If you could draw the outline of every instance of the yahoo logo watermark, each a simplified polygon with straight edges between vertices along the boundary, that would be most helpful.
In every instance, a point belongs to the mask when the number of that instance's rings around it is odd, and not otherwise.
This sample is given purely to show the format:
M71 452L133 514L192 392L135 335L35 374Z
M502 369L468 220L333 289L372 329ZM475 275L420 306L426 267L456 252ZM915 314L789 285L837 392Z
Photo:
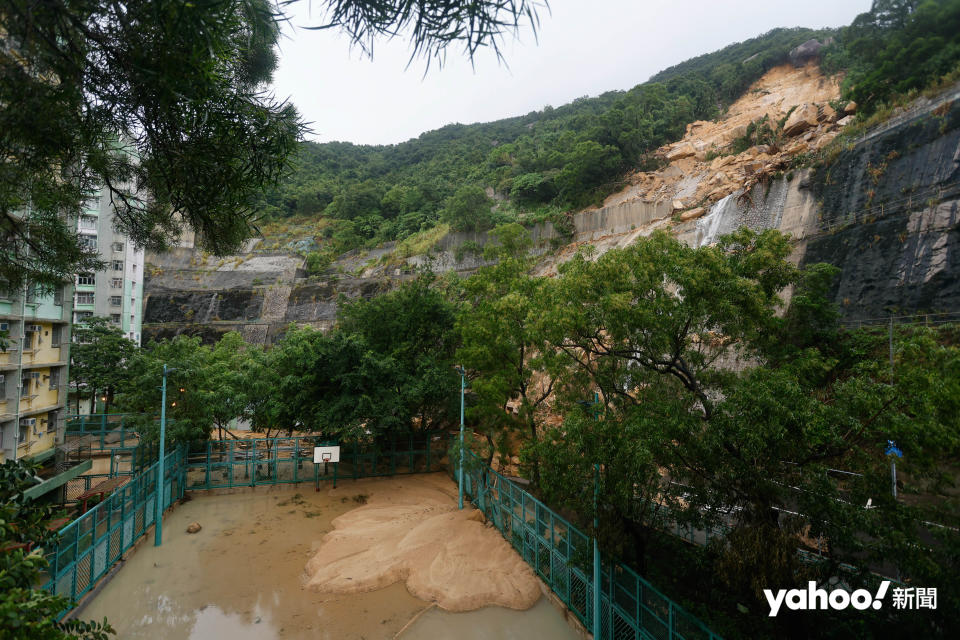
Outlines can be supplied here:
M875 597L867 589L859 589L850 593L842 589L827 590L817 587L816 582L810 581L806 590L801 589L779 590L775 595L772 590L765 589L764 594L770 607L769 617L775 617L783 605L792 610L824 610L828 609L843 610L850 606L862 611L871 608L878 610L883 606L883 599L887 592L890 584L889 579L881 582ZM937 587L905 587L899 586L892 589L892 605L894 609L937 609Z
M858 610L865 610L871 607L878 610L882 607L882 600L889 587L889 581L882 581L875 596L865 589L858 589L851 593L842 589L835 589L831 591L817 587L817 582L809 581L807 589L781 589L775 594L771 589L764 589L764 594L770 607L769 617L775 617L783 605L789 610L824 610L828 609L843 610L850 606Z

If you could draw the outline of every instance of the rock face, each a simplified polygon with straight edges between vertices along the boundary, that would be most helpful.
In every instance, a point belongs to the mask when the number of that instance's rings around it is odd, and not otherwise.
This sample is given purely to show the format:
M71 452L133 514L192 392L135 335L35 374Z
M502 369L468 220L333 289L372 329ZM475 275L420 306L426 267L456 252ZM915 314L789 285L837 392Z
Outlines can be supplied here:
M820 52L824 45L815 39L810 39L789 52L789 57L790 61L793 65L798 67L803 65L812 60L819 59Z
M783 128L784 134L791 137L796 136L812 128L816 127L818 123L819 111L815 105L809 103L805 103L798 106L790 115L785 123Z
M811 183L817 198L822 199L820 233L809 241L803 263L828 262L842 269L830 293L848 321L891 315L960 310L960 207L960 101L946 103L936 108L938 115L920 113L905 122L866 136L851 149L842 151L830 166L818 172Z

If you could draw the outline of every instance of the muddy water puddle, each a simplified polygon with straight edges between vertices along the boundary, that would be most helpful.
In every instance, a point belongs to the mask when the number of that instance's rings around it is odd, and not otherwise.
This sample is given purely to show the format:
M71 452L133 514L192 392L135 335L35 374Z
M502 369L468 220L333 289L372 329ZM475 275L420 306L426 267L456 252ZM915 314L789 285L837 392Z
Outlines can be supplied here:
M401 582L373 592L344 595L321 594L301 588L304 566L333 526L330 521L363 503L372 492L389 491L390 478L343 482L338 489L316 492L309 485L273 490L259 487L255 492L227 495L202 495L179 506L164 519L164 546L153 547L152 532L101 592L78 614L81 619L108 618L120 639L163 638L172 640L321 639L391 639L430 604L411 596ZM562 616L543 598L527 613L492 607L468 613L450 614L434 607L421 615L403 634L404 639L455 637L464 640L575 638ZM187 525L197 520L203 529L195 534L186 534ZM530 627L538 630L511 636L512 631Z

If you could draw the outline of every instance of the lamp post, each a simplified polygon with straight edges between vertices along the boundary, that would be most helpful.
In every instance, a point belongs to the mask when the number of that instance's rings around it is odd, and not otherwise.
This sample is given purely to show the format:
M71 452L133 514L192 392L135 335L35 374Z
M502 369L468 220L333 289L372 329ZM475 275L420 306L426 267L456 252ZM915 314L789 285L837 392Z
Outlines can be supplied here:
M601 627L600 620L600 583L601 579L600 562L600 557L598 545L598 516L597 505L598 499L600 464L594 464L594 525L593 548L593 581L594 585L593 594L593 636L595 640L599 640Z
M461 392L460 415L460 431L459 436L460 452L460 456L458 476L458 494L459 498L458 503L460 511L463 509L463 495L464 491L463 487L464 477L464 415L465 377L465 369L459 365L455 368L461 376Z
M161 391L161 405L160 428L159 457L157 471L156 509L155 518L155 546L161 546L162 542L163 487L165 447L165 425L166 391L167 375L176 369L169 368L164 363L163 368Z

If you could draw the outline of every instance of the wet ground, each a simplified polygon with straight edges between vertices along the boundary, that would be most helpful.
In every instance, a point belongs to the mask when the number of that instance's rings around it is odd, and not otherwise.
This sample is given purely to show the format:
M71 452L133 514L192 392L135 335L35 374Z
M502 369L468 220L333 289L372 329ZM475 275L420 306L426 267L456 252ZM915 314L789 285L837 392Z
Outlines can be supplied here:
M121 639L155 638L194 640L298 639L391 639L419 613L425 612L405 630L402 638L413 640L454 637L460 640L563 639L576 637L558 612L543 598L526 613L491 606L474 612L451 614L436 608L410 595L401 583L377 591L346 595L321 594L300 588L305 563L318 548L324 535L332 529L331 520L361 504L367 495L389 487L390 478L342 482L338 490L315 492L309 485L273 490L259 487L255 492L220 496L200 496L176 508L164 519L164 545L154 548L151 534L107 585L77 616L83 619L109 619ZM186 534L186 526L195 520L203 526L198 534Z

